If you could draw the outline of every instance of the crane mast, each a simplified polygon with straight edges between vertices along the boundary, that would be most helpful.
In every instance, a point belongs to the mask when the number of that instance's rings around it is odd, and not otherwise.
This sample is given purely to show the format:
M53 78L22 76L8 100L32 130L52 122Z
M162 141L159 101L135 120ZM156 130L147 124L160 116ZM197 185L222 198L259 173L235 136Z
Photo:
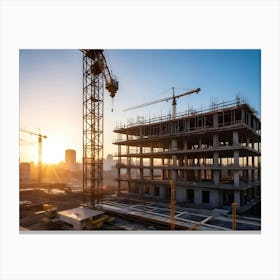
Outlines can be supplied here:
M113 78L106 61L103 51L98 49L94 50L88 49L84 50L81 50L83 54L83 185L84 203L91 207L96 208L101 207L102 195L103 167L103 142L104 90L104 85L113 99L118 89L118 84L117 80Z

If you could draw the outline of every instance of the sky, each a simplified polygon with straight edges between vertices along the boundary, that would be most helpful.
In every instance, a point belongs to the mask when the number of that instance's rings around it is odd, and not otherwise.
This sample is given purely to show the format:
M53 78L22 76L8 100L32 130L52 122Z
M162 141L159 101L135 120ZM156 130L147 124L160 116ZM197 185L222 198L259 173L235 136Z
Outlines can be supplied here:
M109 94L105 89L104 100L104 157L109 153L115 154L118 148L112 144L117 137L113 131L118 125L136 121L138 116L148 118L167 115L172 112L171 102L162 102L133 110L123 111L128 108L159 99L172 96L172 87L175 87L175 94L180 94L199 87L202 91L198 94L194 94L182 97L177 101L177 113L184 112L189 108L197 109L206 108L214 101L219 102L234 100L237 95L245 99L261 114L261 50L185 50L181 49L173 50L157 50L141 49L125 50L111 49L104 52L109 68L119 81L119 88L113 103L113 112L111 112L112 104ZM36 132L40 129L41 133L49 138L43 140L43 162L52 163L64 161L65 149L74 149L77 153L77 161L82 162L82 145L83 141L82 128L82 53L78 50L23 50L19 51L19 91L20 129ZM20 132L20 162L37 161L38 138L27 133Z

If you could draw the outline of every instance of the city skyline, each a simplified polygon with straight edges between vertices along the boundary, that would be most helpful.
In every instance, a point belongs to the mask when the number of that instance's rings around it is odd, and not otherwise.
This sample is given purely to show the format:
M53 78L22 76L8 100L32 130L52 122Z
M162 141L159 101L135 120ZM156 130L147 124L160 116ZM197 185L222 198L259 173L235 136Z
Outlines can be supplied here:
M163 102L131 111L123 112L127 108L139 105L143 103L167 97L172 95L171 87L175 87L175 94L181 94L188 90L200 87L201 93L179 98L177 106L177 112L184 112L190 108L197 109L208 106L213 102L219 102L233 100L237 95L246 99L260 114L260 68L261 54L260 50L106 50L105 55L113 72L118 78L120 87L113 104L113 113L111 99L107 91L104 92L104 155L116 153L116 148L112 143L118 136L112 132L117 125L136 121L138 117L150 118L171 113L172 107L170 102ZM38 132L39 127L48 138L43 140L43 163L56 163L64 160L64 150L69 149L77 150L77 161L82 162L82 54L77 50L20 50L19 62L20 72L20 128ZM20 132L20 162L31 161L37 162L38 141L36 137Z

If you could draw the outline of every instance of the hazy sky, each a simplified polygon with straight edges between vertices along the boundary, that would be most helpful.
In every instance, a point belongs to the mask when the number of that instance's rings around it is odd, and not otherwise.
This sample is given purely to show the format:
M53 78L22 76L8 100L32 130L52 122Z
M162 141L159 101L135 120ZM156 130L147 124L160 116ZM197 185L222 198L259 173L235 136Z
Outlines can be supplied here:
M163 102L135 110L123 112L124 109L147 102L172 95L171 87L175 87L176 94L181 94L188 90L200 87L202 92L180 98L177 103L177 112L183 112L190 106L194 108L208 107L213 100L219 102L233 100L238 94L241 98L245 98L260 113L260 104L261 54L260 50L106 50L105 55L110 68L119 81L119 89L114 100L114 112L111 112L111 99L105 90L104 119L104 155L116 152L116 147L111 143L118 137L112 132L117 123L136 120L137 116L152 117L169 114L172 110L171 102ZM51 162L64 160L64 151L69 148L77 150L77 160L81 161L82 155L82 56L79 50L20 50L19 54L20 100L20 128L36 132L40 128L42 134L46 134L48 138L43 140L43 161ZM24 133L20 133L20 161L37 161L37 137Z

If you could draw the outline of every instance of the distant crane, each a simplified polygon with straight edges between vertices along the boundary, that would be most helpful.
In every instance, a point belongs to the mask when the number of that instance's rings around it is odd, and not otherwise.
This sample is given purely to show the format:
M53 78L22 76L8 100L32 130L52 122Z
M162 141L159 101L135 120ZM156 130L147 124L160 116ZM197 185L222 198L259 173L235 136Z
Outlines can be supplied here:
M174 87L172 87L172 91L173 93L171 97L164 98L149 102L145 103L142 104L137 106L131 107L127 109L123 110L124 111L132 110L135 109L151 105L157 103L161 102L166 101L172 100L172 108L173 106L172 114L172 118L175 118L177 113L176 111L177 99L186 95L189 95L194 93L198 93L202 90L199 88L195 89L184 93L183 94L175 95L175 91Z
M39 186L41 184L42 174L42 138L45 138L46 140L47 136L46 135L42 135L39 128L39 133L37 133L30 131L22 129L19 130L22 132L24 132L29 134L32 135L38 136L38 182Z
M108 66L102 49L84 49L80 51L83 53L83 185L84 203L94 208L101 206L103 173L103 130L104 98L104 86L109 92L113 100L118 89L118 81L113 76Z

